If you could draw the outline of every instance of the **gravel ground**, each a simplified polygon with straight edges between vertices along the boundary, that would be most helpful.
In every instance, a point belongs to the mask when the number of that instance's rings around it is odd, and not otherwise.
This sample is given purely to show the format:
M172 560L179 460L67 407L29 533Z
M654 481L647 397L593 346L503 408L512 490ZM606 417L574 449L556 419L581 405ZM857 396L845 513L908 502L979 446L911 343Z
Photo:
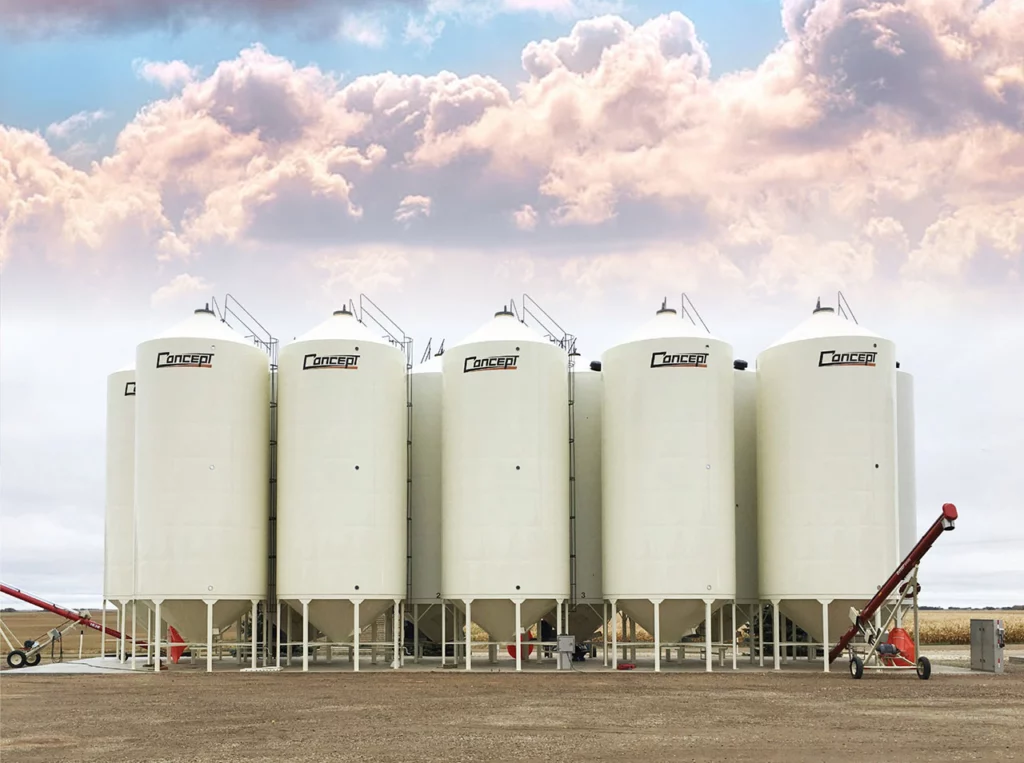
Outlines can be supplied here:
M910 675L871 675L854 682L844 673L793 673L703 674L576 673L572 674L328 673L292 674L186 673L154 675L55 676L5 674L0 682L0 757L4 762L119 761L389 761L636 760L871 761L1014 760L1024 755L1024 670L997 676L936 675L926 683Z

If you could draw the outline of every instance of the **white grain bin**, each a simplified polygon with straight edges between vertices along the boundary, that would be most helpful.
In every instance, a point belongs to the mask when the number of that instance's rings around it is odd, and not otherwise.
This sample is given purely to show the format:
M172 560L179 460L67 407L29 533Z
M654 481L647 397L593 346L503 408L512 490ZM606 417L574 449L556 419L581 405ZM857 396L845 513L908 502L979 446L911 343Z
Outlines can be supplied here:
M734 436L736 555L736 600L739 609L737 619L739 624L756 620L759 601L757 550L757 442L756 435L757 413L757 374L749 370L747 361L738 359L734 361ZM712 624L712 637L717 640L720 636L727 640L731 639L733 617L730 608L724 607L714 616ZM724 624L718 621L724 617Z
M591 637L602 624L604 615L604 599L602 591L601 446L601 415L603 392L603 384L599 361L592 362L574 354L573 371L573 390L575 461L574 465L576 501L575 511L576 595L575 607L567 611L564 631L575 636L578 643ZM553 609L545 618L550 625L557 625L557 612Z
M898 449L898 488L900 560L904 559L918 541L916 517L916 461L914 395L914 380L911 373L897 369L897 427Z
M602 366L604 385L603 430L603 551L604 597L650 632L655 632L655 602L660 600L660 642L674 641L706 618L706 602L715 610L736 596L733 376L732 346L684 322L673 309L662 308L652 320L640 328L629 340L604 352Z
M136 381L134 368L128 367L110 374L107 381L106 440L106 484L104 566L104 599L118 604L120 630L124 630L124 623L130 629L133 608L127 603L135 598L135 557L134 490ZM135 620L143 629L146 625L146 613L141 606Z
M759 355L757 363L758 389L758 484L759 575L761 598L779 603L779 609L820 643L823 637L823 604L828 601L828 638L834 642L849 626L849 607L861 608L896 567L898 554L896 392L895 344L835 314L831 308L817 308L807 320Z
M755 603L759 601L758 573L757 492L757 377L744 360L735 360L734 365L734 436L736 539L736 598L738 602Z
M278 597L301 613L303 600L309 603L309 621L333 642L348 642L353 634L357 601L360 629L406 597L406 557L407 407L405 359L401 350L368 329L347 310L338 310L332 317L281 349L279 364L278 446Z
M527 627L569 595L569 557L568 381L566 353L502 310L493 320L443 354L443 527L443 597L462 607L471 602L470 620L486 630L492 641L515 641L516 608L512 600L520 601L520 626Z
M441 641L442 539L442 417L443 365L440 353L412 369L413 422L412 431L412 515L410 552L412 563L411 597L407 605L407 613L417 624L417 630L436 642Z
M136 454L137 598L162 605L161 618L174 626L187 642L206 642L207 601L214 602L214 628L228 626L267 594L269 465L268 356L215 317L211 310L203 309L159 337L142 343L137 348Z

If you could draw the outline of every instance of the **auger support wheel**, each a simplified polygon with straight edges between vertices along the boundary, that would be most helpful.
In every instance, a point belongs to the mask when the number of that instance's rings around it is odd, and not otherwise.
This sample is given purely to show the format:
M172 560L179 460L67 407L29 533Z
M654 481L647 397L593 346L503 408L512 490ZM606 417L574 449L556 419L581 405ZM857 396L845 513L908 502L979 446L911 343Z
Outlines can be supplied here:
M860 679L863 677L864 665L860 657L852 654L850 661L850 671L852 679Z
M16 669L28 666L33 667L39 664L41 656L38 652L30 657L23 651L19 649L15 649L8 653L6 660L9 668Z
M923 656L917 660L916 667L916 671L919 678L923 680L929 680L931 673L931 665L929 659Z

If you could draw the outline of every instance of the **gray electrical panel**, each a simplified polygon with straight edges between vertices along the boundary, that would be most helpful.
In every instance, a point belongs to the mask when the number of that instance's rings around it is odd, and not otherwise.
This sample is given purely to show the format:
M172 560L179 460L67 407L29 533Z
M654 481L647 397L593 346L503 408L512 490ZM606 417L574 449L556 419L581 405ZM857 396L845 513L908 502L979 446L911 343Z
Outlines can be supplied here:
M575 641L575 635L560 634L557 638L557 665L558 669L571 669L576 646Z
M971 619L971 669L981 671L997 673L1004 673L1005 628L1002 619Z

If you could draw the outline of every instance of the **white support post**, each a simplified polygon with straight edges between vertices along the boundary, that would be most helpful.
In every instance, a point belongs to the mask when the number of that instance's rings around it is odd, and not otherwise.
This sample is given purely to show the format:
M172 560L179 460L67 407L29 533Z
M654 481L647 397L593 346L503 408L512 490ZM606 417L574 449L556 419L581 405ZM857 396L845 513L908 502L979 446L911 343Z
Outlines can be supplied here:
M732 636L731 640L732 652L732 669L737 671L737 654L738 650L737 635L737 607L734 599L731 606L732 620Z
M152 641L153 621L153 612L147 607L147 663L152 659L152 653L153 645Z
M719 666L724 667L724 642L724 624L725 610L723 606L719 611Z
M257 610L258 604L258 600L254 599L252 601L250 629L251 633L251 668L254 669L257 667L257 636L258 614Z
M287 667L291 667L292 663L292 645L294 641L293 637L292 622L292 609L289 605L286 609L286 650L285 663Z
M652 600L654 608L654 668L655 672L660 672L661 666L661 656L660 625L660 608L661 600Z
M556 646L554 650L556 662L556 670L560 669L559 665L560 661L557 655L557 637L563 633L563 600L556 600ZM538 621L538 629L540 632L540 621Z
M829 605L831 600L819 600L822 605L823 651L823 672L830 672L829 655L829 643L830 639L829 630Z
M618 662L618 646L617 642L618 630L618 621L617 600L611 600L612 618L612 643L611 647L612 659L612 667L617 670Z
M622 661L627 662L629 657L628 653L629 633L629 618L623 611L621 615L623 642L621 653L622 655Z
M608 621L609 623L608 601L604 599L603 604L602 650L603 656L603 667L608 667Z
M127 604L126 600L121 600L121 607L118 615L120 623L119 627L120 635L120 645L118 658L120 663L125 663L127 659L126 634L127 632Z
M759 667L763 668L765 660L764 655L764 644L765 646L763 629L764 623L763 610L761 600L759 600L757 604L758 631L759 651Z
M213 673L213 640L214 618L214 600L206 600L207 610L207 633L206 668L206 672Z
M464 599L466 609L465 614L465 647L466 653L465 655L466 671L472 670L472 654L471 650L472 644L471 609L472 599Z
M447 608L444 600L442 598L441 603L441 635L442 639L441 646L441 666L445 667L447 657L446 653L447 631Z
M773 620L773 662L774 660L773 670L781 670L780 623L779 600L772 600Z
M400 602L400 613L399 622L401 626L400 639L400 665L404 667L406 659L406 636L405 625L406 603L404 599Z
M309 606L310 600L301 600L302 608L302 672L308 672L309 658L309 646L308 642L309 624Z
M155 601L155 629L154 648L154 671L159 673L160 669L160 665L161 633L162 629L161 624L161 601Z
M705 652L706 672L712 672L712 641L711 634L712 624L711 620L712 616L712 599L704 599L705 607Z
M395 598L394 602L393 617L393 659L392 668L397 669L401 666L400 643L400 633L399 629L400 619L400 612L401 600Z
M635 663L637 658L636 655L636 648L637 641L636 624L635 620L631 618L630 621L630 641L631 645L630 650L630 658L631 662Z
M236 661L238 665L242 665L243 654L244 624L244 616L239 616L236 626Z
M515 627L516 649L516 671L521 673L522 667L522 629L521 608L522 600L515 600Z
M419 633L419 603L413 603L413 643L414 649L413 662L417 664L420 662Z
M748 610L747 617L750 624L749 639L749 658L751 665L755 664L756 659L754 643L754 634L753 630L755 621L755 617L754 613L759 609L754 605L748 605Z
M281 634L282 630L281 626L282 604L279 598L276 603L275 636L274 640L276 648L275 663L275 667L280 668L281 666Z
M360 600L353 600L354 623L353 630L354 637L353 642L353 671L358 673L360 660L360 639L361 633L359 613Z
M136 615L137 609L137 602L133 601L132 604L132 631L131 662L131 668L134 670L136 666L136 651L137 629Z

